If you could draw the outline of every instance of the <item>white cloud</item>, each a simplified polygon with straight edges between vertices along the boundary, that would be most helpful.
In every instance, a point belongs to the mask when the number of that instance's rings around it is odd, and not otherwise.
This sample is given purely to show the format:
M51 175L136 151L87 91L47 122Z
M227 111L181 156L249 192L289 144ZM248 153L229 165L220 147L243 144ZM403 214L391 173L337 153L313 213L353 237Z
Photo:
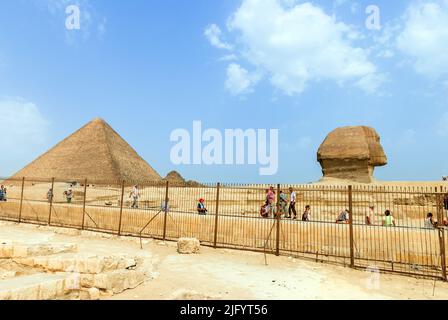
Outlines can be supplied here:
M224 56L219 59L221 61L234 61L238 60L238 57L234 54L229 54Z
M419 73L432 78L437 78L444 75L448 75L448 56L447 52L448 36L448 1L443 0L437 1L428 1L424 2L420 1L408 7L404 16L404 27L397 39L396 44L399 50L404 54L411 57L414 68Z
M34 103L28 102L21 98L15 98L13 99L0 100L0 128L4 129L1 134L2 138L2 147L27 148L33 144L45 142L48 123L41 114L38 108Z
M212 24L208 26L207 26L204 32L205 37L209 40L210 44L215 47L221 49L232 50L232 46L229 44L221 40L222 31L220 29L216 24Z
M310 83L327 80L335 82L339 85L353 84L369 92L374 91L382 81L375 65L369 61L368 51L353 44L355 40L361 38L360 34L352 27L343 23L336 21L334 17L328 15L320 8L309 3L300 3L293 2L286 6L282 0L243 0L242 4L228 21L228 30L238 36L237 45L241 56L258 71L268 75L273 86L288 95L293 95L302 93ZM255 84L248 81L240 81L243 92L247 92L246 87ZM235 73L245 73L233 67Z
M41 113L39 109L34 103L28 102L21 98L16 98L12 99L6 99L0 100L0 116L1 139L2 149L7 151L2 157L2 164L0 168L0 175L9 175L16 171L31 158L35 156L35 151L41 151L39 147L46 143L48 136L48 123Z
M231 63L227 69L227 78L225 84L226 88L234 95L245 94L252 92L252 88L255 83L259 80L259 76L255 73L251 74L247 70L243 68L239 65L235 63Z

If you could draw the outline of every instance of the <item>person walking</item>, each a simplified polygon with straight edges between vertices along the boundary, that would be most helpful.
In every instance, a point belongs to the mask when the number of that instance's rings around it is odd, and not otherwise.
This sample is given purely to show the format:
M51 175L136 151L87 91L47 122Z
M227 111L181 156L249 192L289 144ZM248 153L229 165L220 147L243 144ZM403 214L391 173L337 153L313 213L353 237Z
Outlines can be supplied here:
M277 213L281 216L283 213L287 218L287 195L282 191L280 191L279 200L280 207L279 208L279 213Z
M292 212L294 216L293 219L297 219L297 214L295 206L296 204L296 193L293 189L292 187L289 188L290 194L290 200L288 212L288 217L286 218L291 218L291 214Z
M139 189L138 185L135 185L132 190L129 197L132 198L133 202L132 203L131 208L138 208L138 203L140 196Z
M50 188L47 193L47 198L48 202L52 202L54 194L53 195L53 190L54 189Z
M275 194L274 187L271 186L267 191L266 199L268 207L269 212L268 216L273 216L275 209Z

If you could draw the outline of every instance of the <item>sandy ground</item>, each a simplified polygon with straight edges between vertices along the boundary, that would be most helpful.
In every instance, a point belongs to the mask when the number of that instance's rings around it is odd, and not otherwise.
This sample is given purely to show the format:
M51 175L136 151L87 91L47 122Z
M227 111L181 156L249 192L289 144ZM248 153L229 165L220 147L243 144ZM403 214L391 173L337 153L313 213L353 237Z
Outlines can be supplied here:
M448 299L448 284L440 281L436 282L435 295L433 295L434 281L389 274L377 274L359 270L285 257L267 256L268 265L266 267L263 254L225 249L202 248L200 254L190 255L179 255L176 251L176 243L147 240L142 251L137 239L115 237L111 239L56 234L47 230L40 230L33 226L9 224L0 224L0 241L6 240L24 243L60 242L78 244L79 251L105 255L112 254L140 255L152 260L154 264L154 271L146 283L136 288L106 299L187 299L191 298L202 299L355 299Z

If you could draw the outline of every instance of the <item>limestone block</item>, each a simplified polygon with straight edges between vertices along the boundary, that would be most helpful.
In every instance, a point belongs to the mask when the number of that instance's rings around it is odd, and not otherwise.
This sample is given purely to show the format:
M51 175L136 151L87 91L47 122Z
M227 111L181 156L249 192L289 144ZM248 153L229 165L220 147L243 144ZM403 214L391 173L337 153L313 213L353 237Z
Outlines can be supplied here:
M111 272L95 275L94 280L94 287L104 290L109 290L116 294L116 293L120 293L128 289L134 288L144 282L145 276L143 272L136 270L117 270Z
M87 288L93 287L94 283L94 275L92 274L80 274L80 283L82 287Z
M38 300L39 296L39 290L40 286L37 284L38 285L33 285L26 287L20 287L13 289L11 289L10 294L11 292L10 299L13 300Z
M198 239L194 238L180 238L177 243L178 252L182 254L187 254L198 253L200 250L200 243Z
M14 247L11 245L5 244L7 245L1 245L0 248L0 259L12 258L13 254Z
M12 257L27 257L28 255L28 247L26 246L22 246L16 245L14 246L13 247L13 252Z
M100 296L100 290L96 288L89 288L87 289L81 289L79 293L79 296L80 300L99 300Z

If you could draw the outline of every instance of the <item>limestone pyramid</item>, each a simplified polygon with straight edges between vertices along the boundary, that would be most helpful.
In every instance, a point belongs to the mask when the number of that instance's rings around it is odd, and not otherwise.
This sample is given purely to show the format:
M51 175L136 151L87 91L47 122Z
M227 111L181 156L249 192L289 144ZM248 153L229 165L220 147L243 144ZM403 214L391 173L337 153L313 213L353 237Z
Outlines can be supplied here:
M167 181L174 183L180 183L184 184L186 182L184 178L176 171L172 171L167 174L167 176L162 180Z
M142 159L130 145L102 119L98 118L93 120L45 153L14 175L14 178L26 177L28 179L51 178L77 180L89 179L91 181L115 182L124 180L130 183L139 183L147 181L158 181L162 178L146 161Z

